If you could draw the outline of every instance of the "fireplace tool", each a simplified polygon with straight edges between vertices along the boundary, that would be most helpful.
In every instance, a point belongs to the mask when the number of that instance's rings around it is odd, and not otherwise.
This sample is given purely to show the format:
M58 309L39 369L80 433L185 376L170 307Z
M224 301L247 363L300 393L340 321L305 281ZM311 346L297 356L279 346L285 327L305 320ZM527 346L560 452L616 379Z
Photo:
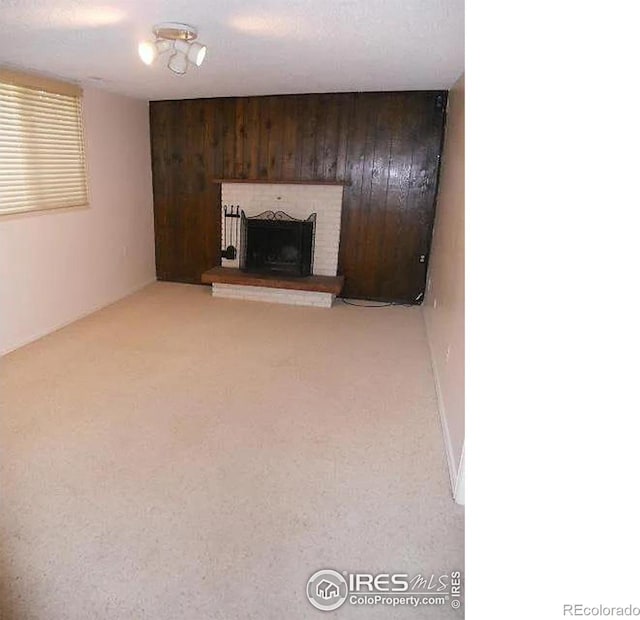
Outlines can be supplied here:
M240 209L239 205L224 206L223 238L222 241L222 258L229 260L234 260L237 256L237 248L239 240Z

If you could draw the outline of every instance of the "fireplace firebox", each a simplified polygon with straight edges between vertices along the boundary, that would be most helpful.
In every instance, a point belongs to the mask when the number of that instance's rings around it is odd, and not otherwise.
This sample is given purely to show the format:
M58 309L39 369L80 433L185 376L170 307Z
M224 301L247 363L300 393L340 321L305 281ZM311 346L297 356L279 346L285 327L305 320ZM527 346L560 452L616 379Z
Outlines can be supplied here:
M246 272L304 277L312 274L314 241L316 214L312 214L305 220L298 220L281 211L266 211L256 216L246 217L242 212L240 268Z

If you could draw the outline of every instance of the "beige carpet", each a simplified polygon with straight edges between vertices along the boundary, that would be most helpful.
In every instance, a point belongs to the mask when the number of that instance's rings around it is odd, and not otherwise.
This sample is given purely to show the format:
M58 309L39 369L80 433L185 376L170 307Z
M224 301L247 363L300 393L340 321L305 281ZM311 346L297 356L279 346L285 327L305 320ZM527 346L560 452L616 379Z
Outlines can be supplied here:
M1 421L0 604L2 620L164 620L352 618L462 618L450 608L424 609L344 606L333 612L317 612L304 597L308 576L321 568L373 572L441 573L463 568L463 510L451 501L421 309L400 307L365 309L340 304L330 310L212 299L205 287L158 283L2 359Z

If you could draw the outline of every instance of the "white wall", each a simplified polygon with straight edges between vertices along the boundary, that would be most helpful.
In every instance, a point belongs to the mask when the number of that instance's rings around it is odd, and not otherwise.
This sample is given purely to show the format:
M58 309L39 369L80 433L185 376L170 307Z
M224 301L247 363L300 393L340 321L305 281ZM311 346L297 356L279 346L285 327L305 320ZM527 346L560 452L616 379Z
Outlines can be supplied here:
M464 379L465 346L464 339L464 304L465 300L464 277L464 142L465 128L464 123L465 95L463 74L450 91L435 224L427 278L427 294L424 308L445 442L454 495L459 503L464 501L463 457L464 453L464 414L465 410Z
M89 208L46 211L0 217L0 354L17 348L124 296L155 279L154 241L148 103L94 89L85 89L84 109L90 204Z

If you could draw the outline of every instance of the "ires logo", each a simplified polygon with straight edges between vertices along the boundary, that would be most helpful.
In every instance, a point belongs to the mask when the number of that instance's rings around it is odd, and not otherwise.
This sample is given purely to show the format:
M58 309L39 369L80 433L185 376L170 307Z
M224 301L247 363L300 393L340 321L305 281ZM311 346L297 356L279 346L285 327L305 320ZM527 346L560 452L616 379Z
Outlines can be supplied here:
M312 605L321 611L333 611L347 602L353 605L386 605L390 606L407 605L412 607L449 605L455 609L461 608L462 588L461 571L435 574L418 574L413 577L406 573L374 573L339 571L324 569L312 574L307 583L307 597Z
M376 575L365 573L354 573L348 575L349 591L357 593L368 592L405 592L409 590L409 575L405 574L387 574L383 573Z
M347 579L350 592L362 593L379 592L407 592L446 593L459 598L461 594L461 571L454 571L449 574L431 574L427 576L418 574L411 578L408 574L398 573L392 574L382 573L377 575L366 573L343 573Z
M461 595L461 575L459 571L455 571L451 573L451 598L459 598Z
M451 596L450 604L452 608L457 609L461 606L460 600L462 587L461 584L461 575L459 571L455 571L451 573L451 587L450 598Z

